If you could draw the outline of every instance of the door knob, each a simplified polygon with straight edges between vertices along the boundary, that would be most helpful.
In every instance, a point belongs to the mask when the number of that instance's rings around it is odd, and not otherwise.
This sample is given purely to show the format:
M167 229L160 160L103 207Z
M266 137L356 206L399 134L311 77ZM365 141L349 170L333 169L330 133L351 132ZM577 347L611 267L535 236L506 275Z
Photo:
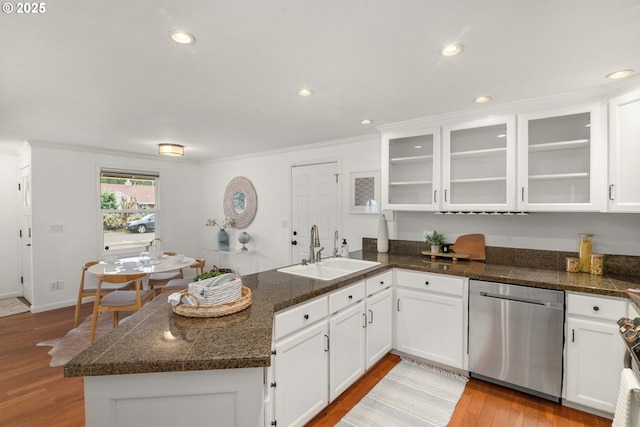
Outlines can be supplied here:
M291 241L292 246L293 245L297 245L297 241L296 240L292 240L294 241Z

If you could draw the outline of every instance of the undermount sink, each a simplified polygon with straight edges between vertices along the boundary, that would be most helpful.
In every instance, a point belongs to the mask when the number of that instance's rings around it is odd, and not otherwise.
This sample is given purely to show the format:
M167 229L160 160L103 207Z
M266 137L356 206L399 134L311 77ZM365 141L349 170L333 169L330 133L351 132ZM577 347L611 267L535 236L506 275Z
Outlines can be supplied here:
M380 264L379 262L345 258L325 258L320 263L306 264L307 265L299 264L278 269L276 271L291 274L321 280L333 280Z

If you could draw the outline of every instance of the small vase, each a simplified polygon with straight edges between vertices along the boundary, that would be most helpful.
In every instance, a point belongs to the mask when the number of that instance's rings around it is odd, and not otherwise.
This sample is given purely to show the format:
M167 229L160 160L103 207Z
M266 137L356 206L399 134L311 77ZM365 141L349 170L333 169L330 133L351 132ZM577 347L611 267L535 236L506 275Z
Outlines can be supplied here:
M221 251L229 251L229 237L225 229L220 229L218 233L218 249Z
M431 245L431 253L440 253L441 251L442 245Z
M380 253L384 253L388 252L389 246L388 231L386 218L384 214L382 214L379 219L378 227L377 246L377 251Z
M145 250L140 253L139 256L139 260L143 265L147 265L148 264L152 261L153 257L151 253L149 252L148 247L145 247Z

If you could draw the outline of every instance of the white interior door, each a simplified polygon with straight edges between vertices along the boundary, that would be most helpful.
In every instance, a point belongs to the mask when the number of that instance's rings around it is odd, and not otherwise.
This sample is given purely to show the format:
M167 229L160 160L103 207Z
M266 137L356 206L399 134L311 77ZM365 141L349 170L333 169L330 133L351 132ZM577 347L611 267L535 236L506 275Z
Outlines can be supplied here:
M31 303L33 303L32 261L32 230L31 185L30 166L20 169L20 200L20 228L20 256L22 284L22 296Z
M330 162L316 164L292 166L291 171L292 192L291 199L291 230L292 234L291 239L292 244L291 257L292 264L300 263L304 259L308 259L310 254L310 232L313 225L318 227L321 246L325 248L322 253L323 257L332 256L334 241L334 234L338 227L338 162Z

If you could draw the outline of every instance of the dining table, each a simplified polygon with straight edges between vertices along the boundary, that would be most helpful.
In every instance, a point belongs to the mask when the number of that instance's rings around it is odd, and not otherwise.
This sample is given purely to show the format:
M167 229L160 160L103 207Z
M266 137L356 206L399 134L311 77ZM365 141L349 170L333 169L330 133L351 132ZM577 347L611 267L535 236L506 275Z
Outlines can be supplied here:
M195 259L187 256L173 256L165 254L156 259L153 259L146 263L142 263L138 256L126 257L109 260L103 260L92 266L87 270L90 273L98 275L122 275L143 272L147 274L142 280L144 288L148 287L148 281L150 273L160 273L183 269L188 267L195 262Z

